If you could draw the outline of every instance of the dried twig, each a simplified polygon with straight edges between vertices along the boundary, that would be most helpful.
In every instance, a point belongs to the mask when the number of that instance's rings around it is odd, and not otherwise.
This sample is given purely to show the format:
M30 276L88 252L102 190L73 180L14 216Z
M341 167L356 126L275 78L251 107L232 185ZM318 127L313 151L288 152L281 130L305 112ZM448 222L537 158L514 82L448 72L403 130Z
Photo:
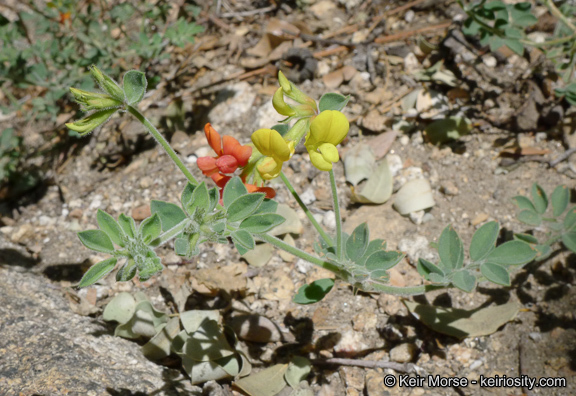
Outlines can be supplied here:
M242 17L249 16L266 13L277 9L278 8L275 4L270 6L253 10L244 11L238 12L232 12L221 14L218 16L225 18Z
M405 39L415 35L436 30L447 28L452 24L452 21L447 21L442 23L428 26L403 32L398 33L386 36L375 38L374 42L379 44L388 43Z
M382 361L373 361L352 359L340 358L329 358L327 359L312 359L311 362L314 365L320 365L325 366L329 365L352 366L368 368L376 368L391 369L398 372L409 373L417 372L419 367L412 363L402 363Z
M551 167L555 167L557 165L561 162L569 158L572 154L576 153L576 147L574 147L567 150L559 157L554 160L552 160L549 162L549 166Z

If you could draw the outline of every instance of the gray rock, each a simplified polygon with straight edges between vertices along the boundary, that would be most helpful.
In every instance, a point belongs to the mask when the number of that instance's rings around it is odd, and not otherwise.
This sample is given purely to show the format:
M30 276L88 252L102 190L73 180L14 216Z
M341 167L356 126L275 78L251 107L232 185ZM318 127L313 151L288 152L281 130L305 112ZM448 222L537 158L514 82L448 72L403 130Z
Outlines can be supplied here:
M177 371L166 369L147 360L142 354L138 344L110 335L110 331L102 321L77 315L71 311L63 290L43 277L26 272L19 272L3 266L0 270L0 349L0 395L34 394L51 395L76 394L89 395L136 393L141 392L158 395L180 395L178 388L191 390L190 382Z

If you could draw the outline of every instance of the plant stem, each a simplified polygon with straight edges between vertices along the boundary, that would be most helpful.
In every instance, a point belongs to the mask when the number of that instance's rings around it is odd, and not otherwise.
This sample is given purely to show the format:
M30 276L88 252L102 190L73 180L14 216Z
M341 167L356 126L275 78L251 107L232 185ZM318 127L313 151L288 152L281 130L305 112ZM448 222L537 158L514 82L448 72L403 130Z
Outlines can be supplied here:
M269 234L259 234L253 236L276 247L302 259L328 270L338 275L341 273L340 267L334 264L312 255L300 249L290 245L281 240L280 239Z
M335 177L333 169L329 170L332 193L336 222L336 250L338 261L342 262L343 256L342 231L342 223L339 204L336 184Z
M575 33L576 33L576 26L555 6L552 0L544 0L543 2L545 6L549 9L550 13L556 17L569 28Z
M192 174L178 156L166 140L148 119L147 119L135 108L131 106L127 106L127 111L139 120L148 130L160 145L161 145L172 160L188 180L191 184L197 185L198 183Z
M377 283L371 283L370 287L366 287L362 288L359 284L353 285L362 291L369 292L375 292L407 297L409 296L420 295L435 290L447 288L447 286L441 285L424 285L408 287L398 287L385 285Z
M326 243L330 246L333 246L333 240L325 231L320 225L314 217L309 209L301 199L299 195L295 190L291 184L289 180L283 172L281 172L280 176L287 188L291 193L312 224Z
M163 232L156 240L159 242L153 247L158 247L164 244L182 232L190 222L189 218L183 220L174 226L170 229Z

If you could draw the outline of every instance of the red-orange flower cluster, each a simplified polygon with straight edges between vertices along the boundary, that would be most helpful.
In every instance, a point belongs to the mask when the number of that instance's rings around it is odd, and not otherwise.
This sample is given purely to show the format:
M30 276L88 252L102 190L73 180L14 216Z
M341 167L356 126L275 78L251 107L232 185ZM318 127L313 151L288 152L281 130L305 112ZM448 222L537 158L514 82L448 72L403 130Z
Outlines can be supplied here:
M249 146L242 146L235 138L226 135L222 137L208 122L204 129L207 140L210 146L216 153L216 157L202 157L197 159L197 165L204 175L211 177L212 179L220 189L221 197L223 189L228 181L233 177L229 174L232 174L239 168L246 166L252 153L252 148ZM245 183L245 176L243 180L248 192L262 192L266 194L266 198L273 198L275 195L275 190L268 187L259 187L255 185Z

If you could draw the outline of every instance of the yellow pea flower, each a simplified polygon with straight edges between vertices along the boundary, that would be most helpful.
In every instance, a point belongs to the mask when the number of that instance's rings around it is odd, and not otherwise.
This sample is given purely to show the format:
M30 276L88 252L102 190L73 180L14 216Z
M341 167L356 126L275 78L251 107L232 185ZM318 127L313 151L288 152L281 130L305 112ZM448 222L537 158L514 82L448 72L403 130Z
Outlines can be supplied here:
M282 136L277 131L270 129L259 129L253 133L251 138L254 145L258 151L266 157L259 161L257 168L263 179L269 180L277 177L281 171L283 162L288 161L294 152L294 141L286 142Z
M312 164L321 171L331 171L333 163L339 161L339 155L336 146L342 142L346 136L349 130L349 123L343 113L335 110L327 110L322 112L311 122L310 131L306 138L305 145L309 153Z

